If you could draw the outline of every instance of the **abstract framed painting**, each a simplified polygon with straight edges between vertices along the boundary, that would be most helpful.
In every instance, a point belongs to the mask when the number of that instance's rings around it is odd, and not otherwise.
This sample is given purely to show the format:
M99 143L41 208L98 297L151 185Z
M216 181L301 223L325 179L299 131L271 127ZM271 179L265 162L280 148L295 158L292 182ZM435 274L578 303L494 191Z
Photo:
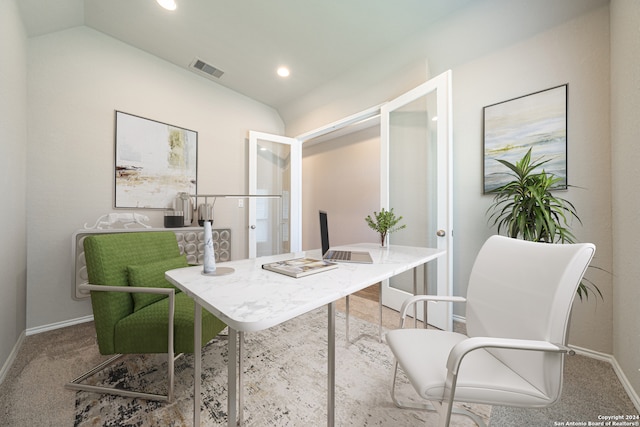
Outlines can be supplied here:
M178 193L183 192L190 194L197 194L197 145L198 135L195 131L126 113L116 110L115 115L116 128L115 135L115 189L114 204L115 208L160 209L170 208Z
M560 179L555 189L566 189L568 185L567 180L567 127L568 105L568 83L559 86L487 106L483 108L483 193L487 194L513 179L508 168L496 160L505 160L514 164L518 161L531 149L531 162L546 161L537 172L544 171Z

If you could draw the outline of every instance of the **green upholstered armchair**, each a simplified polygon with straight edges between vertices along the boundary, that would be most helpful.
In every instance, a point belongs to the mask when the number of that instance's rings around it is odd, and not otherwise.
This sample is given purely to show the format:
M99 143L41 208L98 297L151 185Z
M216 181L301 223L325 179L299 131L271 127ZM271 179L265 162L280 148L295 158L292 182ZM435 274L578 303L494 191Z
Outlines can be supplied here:
M154 400L171 401L173 397L174 369L175 354L193 353L194 313L194 301L169 284L164 277L164 273L169 270L188 266L185 256L180 254L175 234L169 231L153 232L132 232L86 236L84 247L89 284L80 285L84 291L90 291L98 344L100 353L114 356L66 385L67 388L102 393L108 393ZM126 354L139 354L144 353L168 353L168 392L166 396L83 384L84 380ZM227 327L224 323L204 309L202 319L202 343L207 343Z

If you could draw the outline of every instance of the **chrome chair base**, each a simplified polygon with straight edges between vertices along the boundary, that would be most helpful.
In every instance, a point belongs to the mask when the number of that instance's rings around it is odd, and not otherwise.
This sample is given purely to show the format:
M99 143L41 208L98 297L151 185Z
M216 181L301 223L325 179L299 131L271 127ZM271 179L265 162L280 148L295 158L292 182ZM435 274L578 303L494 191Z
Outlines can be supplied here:
M398 408L418 410L429 412L435 412L439 414L442 420L443 415L442 413L445 409L443 403L429 401L422 404L418 403L399 401L395 395L396 383L398 368L398 363L395 362L393 381L391 391L391 397L393 402ZM483 419L479 416L470 411L461 408L453 407L451 411L454 414L466 416L474 421L478 427L487 427ZM448 421L445 425L448 427Z
M111 364L113 364L124 356L124 354L117 354L86 372L65 385L65 388L70 390L85 391L102 394L108 394L134 398L139 398L147 400L166 402L171 402L173 398L174 372L174 361L183 354L182 353L173 357L169 356L167 377L169 383L167 395L133 391L111 387L101 386L96 386L82 383L88 378L101 371Z

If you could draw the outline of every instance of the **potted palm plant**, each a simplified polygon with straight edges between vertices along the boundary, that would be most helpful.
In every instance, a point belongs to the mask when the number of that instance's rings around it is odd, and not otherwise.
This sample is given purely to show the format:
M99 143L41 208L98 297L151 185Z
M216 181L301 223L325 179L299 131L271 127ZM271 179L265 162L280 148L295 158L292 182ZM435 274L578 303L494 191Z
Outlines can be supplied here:
M498 233L504 232L507 236L532 241L550 243L575 243L575 237L570 228L570 221L574 219L581 223L580 219L573 204L567 200L554 195L553 191L561 179L544 171L535 172L535 170L550 160L531 161L531 148L527 153L518 161L514 164L504 160L497 160L508 168L513 180L490 192L495 195L492 204L487 211L491 226L497 226ZM590 292L603 296L597 285L585 278L578 288L577 292L580 299L588 297Z
M370 228L378 232L380 237L381 246L386 246L386 241L388 234L406 228L406 224L398 225L398 224L403 218L402 216L396 217L392 208L387 212L383 207L380 212L373 212L373 218L369 214L365 219Z

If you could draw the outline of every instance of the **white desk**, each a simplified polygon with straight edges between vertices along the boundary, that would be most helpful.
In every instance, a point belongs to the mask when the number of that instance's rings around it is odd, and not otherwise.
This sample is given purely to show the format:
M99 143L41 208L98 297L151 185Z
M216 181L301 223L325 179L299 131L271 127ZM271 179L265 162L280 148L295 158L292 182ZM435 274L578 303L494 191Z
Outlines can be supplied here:
M235 272L231 275L214 277L202 275L202 266L173 270L166 272L166 279L195 300L194 349L201 349L201 312L202 306L229 326L228 397L228 426L236 426L236 415L242 423L243 418L242 367L242 353L243 333L262 330L274 326L325 305L328 307L328 426L334 426L335 394L335 301L383 280L424 264L444 254L442 250L391 245L388 249L375 244L358 244L347 246L341 246L340 249L367 250L371 253L374 264L342 263L339 268L297 279L261 269L261 265L270 262L305 256L320 259L320 250L227 262L223 266L235 268ZM200 425L201 350L195 350L194 395L194 426ZM240 384L239 397L236 389L238 376ZM237 352L238 331L240 345L239 356ZM240 369L236 373L239 357ZM235 409L238 397L239 410Z

